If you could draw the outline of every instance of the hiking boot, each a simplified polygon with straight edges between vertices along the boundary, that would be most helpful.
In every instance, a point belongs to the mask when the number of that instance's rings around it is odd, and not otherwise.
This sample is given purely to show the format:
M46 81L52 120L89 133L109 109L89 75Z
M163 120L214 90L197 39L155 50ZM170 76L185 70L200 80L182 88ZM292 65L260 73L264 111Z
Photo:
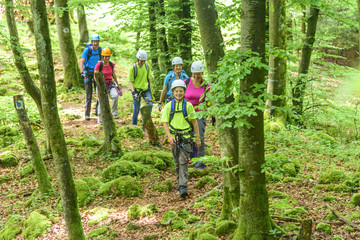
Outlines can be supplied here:
M85 116L85 120L90 120L90 116Z
M180 186L179 193L180 193L180 197L184 198L188 196L187 188L183 186Z

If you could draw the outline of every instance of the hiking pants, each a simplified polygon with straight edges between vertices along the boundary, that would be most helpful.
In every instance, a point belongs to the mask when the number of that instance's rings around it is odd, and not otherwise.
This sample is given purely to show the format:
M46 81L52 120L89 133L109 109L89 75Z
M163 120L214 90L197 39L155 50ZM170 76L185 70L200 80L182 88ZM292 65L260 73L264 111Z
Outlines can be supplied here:
M132 123L133 125L137 125L138 120L138 116L140 109L140 104L141 98L142 96L146 104L148 104L150 107L150 111L152 111L153 103L152 104L152 99L150 89L149 87L148 89L142 92L138 98L139 99L135 99L133 95L134 109L132 119ZM135 89L134 93L138 93L139 95L139 91Z
M201 143L201 145L199 149L198 150L198 157L202 157L205 156L205 132L206 122L206 118L200 118L202 119L197 118L198 128L199 126L199 132Z
M96 85L93 72L90 72L86 73L86 79L84 79L85 91L86 91L85 104L85 116L90 116L91 108L91 104L93 89L93 84L94 86L94 91L96 91Z
M177 186L180 187L182 186L187 187L188 177L188 163L187 158L190 159L190 154L185 151L181 151L178 147L177 145L171 145L171 149L173 158L175 165L176 174L177 180ZM191 148L191 144L187 144L186 148Z
M118 100L119 96L118 92L115 87L110 87L112 88L107 89L109 97L112 99L111 112L113 116L117 116L118 114ZM98 123L101 123L100 105L100 101L98 105L97 103L98 120Z

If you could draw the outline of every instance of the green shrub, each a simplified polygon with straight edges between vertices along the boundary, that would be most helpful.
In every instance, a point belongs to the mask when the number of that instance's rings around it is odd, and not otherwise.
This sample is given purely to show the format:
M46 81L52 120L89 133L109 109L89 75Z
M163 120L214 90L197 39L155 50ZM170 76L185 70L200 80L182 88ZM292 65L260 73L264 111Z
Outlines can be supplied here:
M201 178L200 179L195 185L194 188L198 189L202 189L203 188L208 184L216 185L217 183L213 177L207 176L205 176Z
M325 232L331 235L332 233L332 229L330 224L324 223L318 223L316 227L317 232L318 231Z
M5 240L11 240L16 239L16 235L20 234L21 232L22 222L23 224L22 216L18 215L10 215L8 218L8 220L5 225L0 232L0 239Z
M333 183L345 180L346 178L346 176L344 172L339 170L335 170L331 169L333 170L329 170L325 173L320 176L319 182L322 183Z
M86 139L82 140L81 145L81 146L88 147L92 147L101 146L101 142L99 140L92 138L88 138L90 139Z
M167 179L163 182L152 185L152 189L160 192L168 192L172 191L172 183L171 179Z
M356 206L360 206L360 193L357 193L353 194L353 195L351 199L351 203L355 205Z
M24 222L24 228L22 233L22 237L28 240L32 240L45 234L47 230L51 227L51 223L47 218L47 217L35 211L33 211L30 215L28 219Z

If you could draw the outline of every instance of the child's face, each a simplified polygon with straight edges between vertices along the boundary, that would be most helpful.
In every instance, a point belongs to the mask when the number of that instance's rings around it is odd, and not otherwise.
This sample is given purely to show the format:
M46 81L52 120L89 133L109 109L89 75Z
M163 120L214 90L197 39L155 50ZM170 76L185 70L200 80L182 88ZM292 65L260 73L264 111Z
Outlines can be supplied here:
M176 73L180 73L182 70L182 64L175 64L173 67L173 68Z
M185 93L185 89L182 87L177 87L173 89L173 94L176 100L182 100L184 97Z
M141 67L145 64L146 60L138 60L138 64L140 68Z

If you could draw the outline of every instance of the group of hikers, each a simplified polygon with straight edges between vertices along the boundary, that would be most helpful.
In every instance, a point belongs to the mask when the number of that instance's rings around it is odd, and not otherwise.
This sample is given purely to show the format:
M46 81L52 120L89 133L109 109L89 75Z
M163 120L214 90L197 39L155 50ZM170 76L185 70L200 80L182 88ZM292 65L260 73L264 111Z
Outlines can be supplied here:
M205 101L205 95L209 89L209 84L205 83L202 77L204 70L204 66L201 61L192 62L191 69L192 76L190 78L183 69L183 60L179 57L174 57L172 61L173 70L169 71L164 81L163 87L158 105L164 129L171 145L171 150L175 165L177 180L177 190L179 190L180 197L187 197L188 168L189 160L194 157L203 157L205 154L205 146L204 139L206 122L206 118L198 118L195 113L199 111L199 105ZM100 72L104 74L105 81L108 94L112 100L111 111L114 118L118 118L118 99L121 94L115 70L115 64L110 61L111 51L109 48L102 48L99 46L100 38L98 34L91 34L91 43L86 46L79 61L79 65L86 92L85 103L85 120L90 120L91 101L93 90L97 91L95 80L95 73ZM132 124L137 126L141 97L150 107L152 111L153 102L150 85L150 67L147 61L147 54L145 50L139 50L136 55L137 60L130 69L129 78L129 86L132 93L134 108L132 118ZM101 124L99 100L97 102L95 114L98 116L98 123ZM206 168L205 164L200 162L196 162L194 167L202 170ZM162 110L162 101L166 101L166 104Z

